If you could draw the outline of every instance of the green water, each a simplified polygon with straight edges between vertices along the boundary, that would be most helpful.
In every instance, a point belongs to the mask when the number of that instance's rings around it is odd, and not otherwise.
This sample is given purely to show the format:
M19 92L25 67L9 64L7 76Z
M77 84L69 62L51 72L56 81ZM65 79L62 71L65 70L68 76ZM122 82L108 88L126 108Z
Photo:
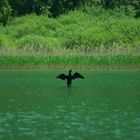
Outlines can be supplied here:
M67 72L65 71L0 71L0 140L139 140L140 138L140 71L78 71L85 76L85 80L77 80L73 81L72 88L67 88L65 81L62 81L55 78L60 72Z

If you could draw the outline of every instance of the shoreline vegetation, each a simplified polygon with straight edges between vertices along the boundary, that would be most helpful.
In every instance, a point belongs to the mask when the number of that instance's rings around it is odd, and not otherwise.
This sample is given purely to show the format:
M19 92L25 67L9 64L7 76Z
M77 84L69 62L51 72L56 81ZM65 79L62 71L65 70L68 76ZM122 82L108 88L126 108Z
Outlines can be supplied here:
M122 11L105 10L105 9L98 7L86 7L86 8L68 12L67 14L61 15L56 18L50 18L46 15L40 15L32 14L14 18L11 23L6 26L0 26L0 69L55 69L67 68L72 67L72 68L89 69L140 69L140 18L136 18L125 15Z
M47 50L41 50L36 52L32 51L31 50L27 52L27 49L26 51L8 50L2 50L4 51L0 53L0 69L66 69L70 68L77 69L140 69L140 56L139 49L133 49L129 50L125 49L115 50L97 50L96 48L96 50L88 52L83 52L75 50L63 50L58 53L56 51L52 52L48 52L46 53Z
M22 66L16 65L12 65L0 66L0 71L2 70L6 71L4 70L63 70L61 69L65 70L63 69L68 70L70 69L77 70L75 69L80 70L140 70L140 65L137 66L135 65L122 66L122 65L120 66L114 65L95 66L78 65L66 65L68 66L60 65L54 65L50 64L52 65L41 66L43 65L38 65L32 66L26 65Z
M49 51L46 49L42 49L37 51L33 50L27 50L7 49L1 49L0 54L0 68L1 70L12 69L17 69L21 70L28 69L49 69L66 69L70 68L77 69L94 69L96 70L101 69L105 70L118 69L130 69L140 70L140 49L138 48L123 48L107 49L101 48L103 49L96 49L88 51L83 51L75 49L75 50L68 49L62 50Z

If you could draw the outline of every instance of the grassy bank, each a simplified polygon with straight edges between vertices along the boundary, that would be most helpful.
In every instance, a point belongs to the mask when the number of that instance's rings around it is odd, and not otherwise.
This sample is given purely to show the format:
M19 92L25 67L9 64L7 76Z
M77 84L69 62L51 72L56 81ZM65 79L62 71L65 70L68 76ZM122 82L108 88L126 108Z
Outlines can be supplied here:
M104 55L90 56L80 56L76 55L78 56L1 56L0 59L0 68L6 68L4 69L11 68L19 69L26 68L49 68L58 68L56 69L63 68L85 68L89 69L96 68L119 68L117 69L124 68L139 69L140 67L140 56L126 55L110 55L102 56Z
M0 69L53 69L70 68L91 69L99 69L97 68L104 69L140 69L140 49L129 48L119 48L109 49L102 48L98 49L92 49L91 51L87 51L74 49L59 49L55 51L51 51L47 49L39 49L38 51L30 49L26 50L8 49L1 49L0 56Z
M91 69L140 69L140 50L138 49L129 49L123 48L117 49L119 48L113 49L107 49L103 48L101 49L96 49L89 51L83 51L75 49L71 50L71 49L64 49L53 51L48 51L48 49L41 49L37 51L30 49L26 50L8 49L1 49L0 56L0 69L55 69L70 68Z

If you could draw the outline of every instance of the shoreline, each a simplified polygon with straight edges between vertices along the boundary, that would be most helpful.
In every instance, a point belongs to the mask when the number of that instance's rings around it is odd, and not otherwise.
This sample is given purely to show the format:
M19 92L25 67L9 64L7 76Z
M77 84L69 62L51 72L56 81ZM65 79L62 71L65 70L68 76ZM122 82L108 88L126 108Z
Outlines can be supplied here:
M72 69L89 70L140 70L140 66L79 66L81 65L73 66L74 65L70 66L63 66L52 65L48 66L0 66L0 70L63 70L61 69L65 70Z

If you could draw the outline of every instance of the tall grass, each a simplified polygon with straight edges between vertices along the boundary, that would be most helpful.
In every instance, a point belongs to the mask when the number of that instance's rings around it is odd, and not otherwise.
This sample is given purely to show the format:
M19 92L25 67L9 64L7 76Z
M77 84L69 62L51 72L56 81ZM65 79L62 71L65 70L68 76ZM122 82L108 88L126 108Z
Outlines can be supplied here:
M0 59L0 68L4 68L2 67L8 68L9 66L9 68L13 67L14 68L19 67L17 68L24 67L29 67L31 68L35 66L42 67L50 68L57 67L62 67L60 68L69 67L78 67L82 68L82 67L86 68L103 67L113 67L117 68L126 67L136 68L140 68L140 56L128 55L112 55L102 56L104 55L89 56L83 55L85 56L80 56L76 55L78 56L1 56Z

